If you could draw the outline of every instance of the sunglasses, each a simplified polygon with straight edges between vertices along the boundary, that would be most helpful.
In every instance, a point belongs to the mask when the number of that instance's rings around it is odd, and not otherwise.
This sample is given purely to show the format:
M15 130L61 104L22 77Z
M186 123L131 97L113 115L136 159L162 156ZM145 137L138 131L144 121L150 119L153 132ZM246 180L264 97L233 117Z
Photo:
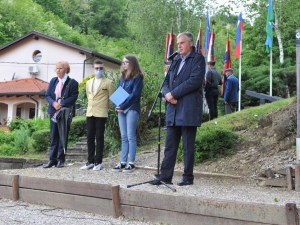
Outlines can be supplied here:
M129 61L122 61L122 63L123 65L128 64L129 64Z
M105 68L103 67L94 67L95 70L103 70Z

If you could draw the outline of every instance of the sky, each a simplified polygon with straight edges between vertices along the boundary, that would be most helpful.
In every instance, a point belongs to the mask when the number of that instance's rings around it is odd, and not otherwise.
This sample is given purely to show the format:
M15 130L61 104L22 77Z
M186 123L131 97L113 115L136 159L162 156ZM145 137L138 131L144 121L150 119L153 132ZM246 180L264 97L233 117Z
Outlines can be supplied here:
M238 16L241 11L242 11L243 19L248 19L246 18L250 19L247 16L247 11L244 10L246 9L242 7L242 4L238 5L234 4L230 4L228 0L207 0L207 4L210 5L215 5L217 1L218 6L224 5L225 6L229 6L229 4L232 8L232 14L234 14ZM247 3L254 1L252 0L247 0ZM213 15L213 14L214 13L210 14Z

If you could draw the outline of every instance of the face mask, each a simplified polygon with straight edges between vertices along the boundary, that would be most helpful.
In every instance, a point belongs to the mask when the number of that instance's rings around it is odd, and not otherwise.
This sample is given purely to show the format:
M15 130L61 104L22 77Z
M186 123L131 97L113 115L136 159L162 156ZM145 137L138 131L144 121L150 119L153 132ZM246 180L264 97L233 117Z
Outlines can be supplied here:
M65 83L66 79L67 81L68 75L66 72L65 75L63 79L62 78L62 83Z
M94 71L96 76L97 78L98 76L98 78L103 76L104 71L102 70L96 70Z

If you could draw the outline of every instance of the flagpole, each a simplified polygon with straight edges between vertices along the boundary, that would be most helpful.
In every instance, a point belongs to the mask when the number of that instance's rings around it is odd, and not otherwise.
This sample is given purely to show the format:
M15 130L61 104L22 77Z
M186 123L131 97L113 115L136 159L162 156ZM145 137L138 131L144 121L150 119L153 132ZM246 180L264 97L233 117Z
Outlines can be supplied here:
M272 96L272 47L270 50L270 96Z
M239 63L239 100L238 107L238 111L241 111L241 75L242 67L241 69L242 65L242 52L240 52ZM242 49L242 30L241 32L240 45L240 49Z
M241 111L241 70L242 58L242 54L239 59L239 98L238 111Z

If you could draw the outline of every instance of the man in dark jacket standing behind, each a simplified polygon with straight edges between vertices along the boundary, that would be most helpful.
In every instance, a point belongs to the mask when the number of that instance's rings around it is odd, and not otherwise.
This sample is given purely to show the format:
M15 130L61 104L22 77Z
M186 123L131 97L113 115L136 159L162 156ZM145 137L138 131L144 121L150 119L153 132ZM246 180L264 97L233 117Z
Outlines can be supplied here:
M205 97L208 105L209 111L209 120L212 120L218 117L218 110L217 105L218 101L219 93L218 85L222 84L221 76L219 72L215 69L215 63L214 61L210 61L207 63L208 67L208 71L206 75L205 86Z
M225 109L225 114L229 114L235 112L238 104L238 99L239 83L238 79L233 75L233 69L231 68L229 68L225 70L225 71L227 79L225 85L224 99Z
M165 98L167 102L166 117L167 134L165 143L164 158L161 167L161 173L157 179L152 182L152 184L157 185L161 184L161 181L171 185L175 166L177 153L181 137L182 137L184 150L184 171L182 180L177 184L180 186L189 185L193 184L194 177L193 172L194 160L195 142L197 127L201 126L203 106L203 90L202 90L205 71L205 60L202 54L195 52L195 48L193 45L193 35L189 32L182 32L177 37L177 42L179 55L174 60L167 74L163 85Z

